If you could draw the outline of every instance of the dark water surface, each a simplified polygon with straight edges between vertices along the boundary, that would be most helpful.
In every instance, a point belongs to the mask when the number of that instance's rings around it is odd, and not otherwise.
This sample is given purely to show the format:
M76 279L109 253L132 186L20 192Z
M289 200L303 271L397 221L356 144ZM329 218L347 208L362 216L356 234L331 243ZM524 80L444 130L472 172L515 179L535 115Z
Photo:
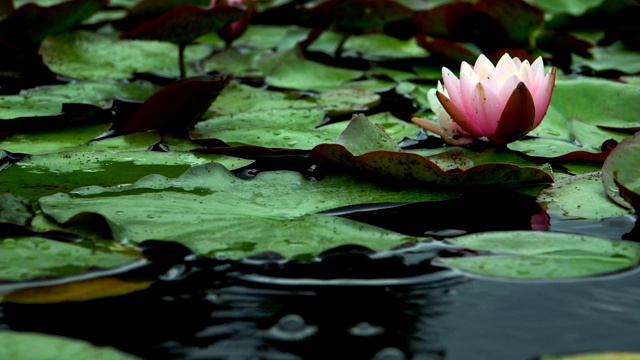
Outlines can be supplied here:
M43 305L1 304L0 328L50 333L88 340L101 345L110 345L144 358L215 359L533 359L540 355L609 350L640 350L637 334L640 327L640 274L638 269L596 278L561 281L509 281L477 278L433 265L429 261L444 248L426 243L381 253L373 253L362 248L347 247L326 253L311 264L262 259L238 262L179 256L180 250L157 243L150 263L173 263L160 283L146 291L113 298L74 303ZM580 229L591 234L620 239L632 230L636 218L624 217L599 222L551 220L552 230L575 232ZM132 278L149 276L158 269L151 265L124 274Z

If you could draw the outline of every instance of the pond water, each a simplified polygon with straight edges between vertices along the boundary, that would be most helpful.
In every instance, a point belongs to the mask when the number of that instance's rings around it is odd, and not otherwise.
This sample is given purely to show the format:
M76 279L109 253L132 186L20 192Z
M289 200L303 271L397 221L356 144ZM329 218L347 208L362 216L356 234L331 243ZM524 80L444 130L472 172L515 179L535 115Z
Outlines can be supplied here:
M356 247L344 247L327 252L311 263L299 263L264 257L241 262L195 258L181 247L161 242L150 242L145 244L151 263L121 274L125 278L150 278L168 269L160 282L148 290L119 297L75 303L42 305L1 304L0 328L50 333L88 340L99 345L110 345L144 358L209 359L321 359L335 358L366 359L533 359L540 355L609 350L638 350L636 329L640 323L640 269L605 276L576 280L550 281L504 281L470 276L432 264L430 259L448 249L428 242L379 253ZM594 222L551 218L551 231L582 232L612 238L633 238L634 217L630 216Z

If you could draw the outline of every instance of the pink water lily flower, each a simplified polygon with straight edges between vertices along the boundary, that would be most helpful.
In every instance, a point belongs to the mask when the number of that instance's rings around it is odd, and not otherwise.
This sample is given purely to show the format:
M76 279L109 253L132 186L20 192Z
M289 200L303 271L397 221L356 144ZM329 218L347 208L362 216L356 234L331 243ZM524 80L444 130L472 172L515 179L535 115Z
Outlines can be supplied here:
M473 67L466 62L462 62L459 79L447 68L442 69L444 87L440 84L428 94L428 101L438 118L439 126L432 122L421 118L412 118L413 122L426 129L442 136L447 143L459 145L469 143L475 138L479 138L503 145L516 140L538 126L546 113L550 103L557 71L553 68L545 74L542 58L537 58L531 65L527 60L523 61L505 54L495 67L484 55L480 55Z

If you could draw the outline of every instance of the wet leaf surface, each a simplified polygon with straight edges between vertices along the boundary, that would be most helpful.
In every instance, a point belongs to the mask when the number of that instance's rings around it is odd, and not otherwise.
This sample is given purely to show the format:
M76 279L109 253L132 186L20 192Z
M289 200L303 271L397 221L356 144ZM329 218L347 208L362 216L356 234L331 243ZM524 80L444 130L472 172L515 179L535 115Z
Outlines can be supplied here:
M637 213L639 207L638 198L638 194L640 194L640 174L638 174L638 157L640 154L640 133L636 133L635 135L624 140L612 151L610 156L604 164L602 170L602 182L605 190L610 199L622 206L629 208L631 204Z
M640 259L640 244L621 240L615 241L593 237L568 234L541 232L487 232L480 234L476 234L449 239L448 242L467 249L478 251L491 251L493 255L483 255L441 258L438 260L449 266L478 275L520 279L555 279L590 276L609 273L635 266Z
M14 358L19 358L26 354L35 359L40 358L44 359L50 356L52 352L59 356L69 360L76 359L83 359L89 356L96 359L108 359L119 360L134 359L135 357L110 347L99 347L85 341L57 336L37 333L3 331L0 334L0 343L6 356Z

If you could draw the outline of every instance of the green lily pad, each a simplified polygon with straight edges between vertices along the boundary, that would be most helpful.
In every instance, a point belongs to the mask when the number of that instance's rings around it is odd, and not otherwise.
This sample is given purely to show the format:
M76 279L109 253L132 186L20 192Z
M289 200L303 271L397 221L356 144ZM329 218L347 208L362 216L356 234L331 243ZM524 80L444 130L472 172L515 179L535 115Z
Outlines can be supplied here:
M343 88L340 89L324 92L320 94L317 100L318 104L323 108L328 116L332 116L353 113L359 111L366 111L380 104L380 95L368 90L353 88Z
M346 219L312 214L334 208L357 204L387 202L406 202L448 199L456 194L418 189L398 190L356 180L348 176L330 176L320 181L308 181L300 173L286 171L261 173L252 180L238 179L219 164L212 163L192 168L179 178L170 179L157 175L147 176L130 186L105 188L95 186L78 189L69 194L60 193L39 199L42 211L62 224L86 212L98 213L106 218L115 239L126 244L135 244L147 239L173 240L184 244L200 255L238 258L268 251L274 251L291 258L308 259L327 249L344 244L357 244L380 250L417 239Z
M511 232L488 232L469 235L448 239L449 243L468 249L478 251L492 251L496 255L485 255L458 257L438 258L444 264L463 271L484 276L521 279L557 279L600 275L626 269L637 265L640 258L640 244L629 241L604 239L590 236L547 232L515 231Z
M573 55L572 58L574 66L584 66L597 71L618 71L630 74L636 74L640 72L640 55L637 50L628 49L622 42L618 42L606 47L595 47L589 50L593 57L589 59Z
M256 112L277 109L310 109L318 107L317 103L311 98L300 99L292 98L281 92L264 90L235 82L231 82L227 87L225 87L209 109L209 112L216 116L233 115L245 112Z
M531 156L553 158L577 151L599 153L601 145L607 140L612 139L619 141L629 136L629 132L640 126L636 113L640 113L640 102L636 101L640 93L640 88L634 86L606 80L590 79L581 79L577 80L557 80L551 104L546 116L538 128L528 134L544 139L558 140L558 142L552 142L535 139L515 141L507 146L513 150L521 151Z
M112 124L96 124L98 125L79 126L56 130L21 134L14 134L8 138L0 141L0 149L14 153L35 154L42 154L53 153L75 149L82 146L108 130Z
M178 53L177 45L163 42L134 40L123 41L113 35L84 31L75 31L48 37L42 42L40 49L44 62L53 72L67 77L81 79L104 80L130 79L137 73L145 72L174 77L179 76ZM187 74L192 75L197 73L192 64L196 61L201 60L210 54L210 49L204 45L190 45L185 50L185 62L192 65L187 68Z
M534 4L547 12L562 14L569 14L575 16L580 16L590 9L601 5L605 0L533 0Z
M349 36L343 46L343 53L355 53L366 58L377 59L391 59L414 58L420 58L428 56L428 52L417 44L417 41L413 37L406 40L398 39L384 34L376 33L371 34L357 35ZM330 31L325 31L321 35L309 48L310 51L318 51L333 55L336 51L340 43L345 35Z
M139 260L140 258L122 254L102 252L89 249L76 245L38 237L17 237L13 238L3 238L0 242L0 279L4 280L21 281L53 276L57 277L74 275L83 273L93 267L110 268L121 266Z
M10 95L0 96L2 107L1 119L11 119L23 117L53 115L61 113L63 103L75 103L90 104L109 109L115 97L139 100L144 100L156 91L156 87L150 83L138 81L131 83L115 83L81 82L62 85L54 85L25 90L18 95Z
M621 207L616 204L608 198L601 181L601 173L597 172L574 176L558 181L550 187L542 191L537 200L548 206L548 212L560 213L562 216L587 219L601 219L609 217L621 216L628 213L628 210Z
M238 47L247 48L268 50L269 49L286 49L291 48L307 37L310 30L308 28L304 28L297 26L287 26L257 25L257 24L249 27L238 39L234 40L234 46Z
M137 358L110 347L99 347L85 341L40 333L18 332L2 331L0 334L0 347L2 350L3 357L14 359L25 359L40 360L51 359L53 354L57 357L72 360L78 360L90 358L97 360L129 360Z
M630 192L627 196L633 197L634 193L636 198L640 192L640 170L639 166L640 146L640 131L633 136L621 142L611 153L605 162L602 169L602 180L604 188L609 198L618 204L627 208L631 208L630 202L637 212L640 206L640 204L627 201L625 197L621 193L618 184L620 184Z
M237 78L259 78L264 75L259 66L259 61L263 53L262 51L240 51L238 48L230 47L214 54L210 57L200 63L200 68L205 72L217 71L231 74Z
M34 200L40 197L53 194L57 192L66 192L82 186L96 185L103 186L112 186L120 184L129 184L148 174L159 174L170 177L177 177L192 166L218 161L231 170L250 164L251 161L232 157L213 155L199 155L191 153L143 151L125 151L121 152L105 151L67 152L51 154L31 156L0 171L0 193L10 193Z
M300 59L302 60L292 61L277 67L269 73L265 79L266 83L271 86L288 89L322 91L333 90L339 88L345 83L361 77L364 73L363 71L334 67L315 62L308 60Z

